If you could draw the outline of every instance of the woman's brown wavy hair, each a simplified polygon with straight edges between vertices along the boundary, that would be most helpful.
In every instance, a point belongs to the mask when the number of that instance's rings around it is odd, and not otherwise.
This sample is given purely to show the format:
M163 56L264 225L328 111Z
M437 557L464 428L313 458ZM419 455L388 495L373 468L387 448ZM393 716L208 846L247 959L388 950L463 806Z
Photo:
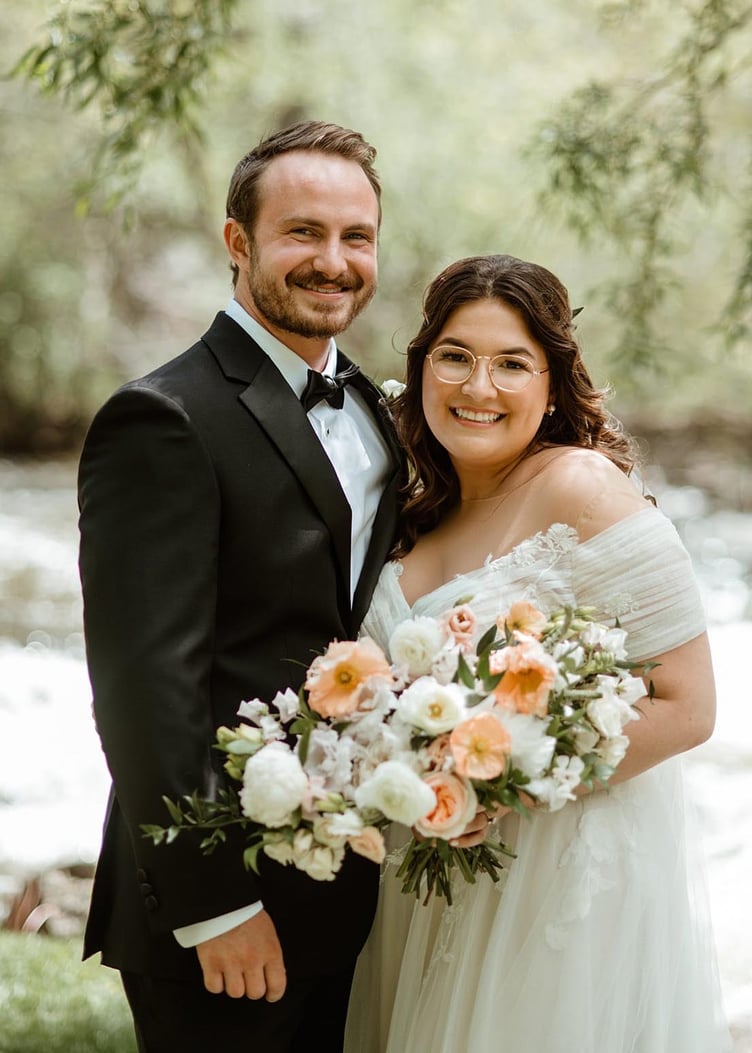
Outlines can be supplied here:
M450 265L431 282L423 301L423 320L419 332L407 348L406 388L391 404L400 438L406 450L410 466L410 478L403 492L404 503L393 554L398 557L410 551L420 536L434 528L460 499L459 483L446 450L437 442L427 425L422 406L422 382L424 361L450 315L461 306L483 299L495 299L520 312L529 332L545 353L548 365L551 402L557 407L552 415L544 415L530 450L559 445L586 447L600 451L628 475L636 463L635 447L616 420L604 408L605 391L594 388L574 336L568 292L556 276L543 267L505 254L464 258Z

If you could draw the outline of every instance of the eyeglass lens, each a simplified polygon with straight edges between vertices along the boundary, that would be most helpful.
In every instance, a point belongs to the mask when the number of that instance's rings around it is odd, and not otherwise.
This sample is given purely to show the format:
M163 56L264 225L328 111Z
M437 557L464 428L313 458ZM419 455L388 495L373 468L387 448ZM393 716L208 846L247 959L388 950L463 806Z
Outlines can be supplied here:
M438 379L448 383L463 383L471 376L477 361L476 357L465 349L448 345L443 345L434 349L429 358L432 369ZM488 367L492 383L499 389L510 391L518 391L525 387L536 373L532 364L526 359L513 355L498 355L491 359L483 358Z

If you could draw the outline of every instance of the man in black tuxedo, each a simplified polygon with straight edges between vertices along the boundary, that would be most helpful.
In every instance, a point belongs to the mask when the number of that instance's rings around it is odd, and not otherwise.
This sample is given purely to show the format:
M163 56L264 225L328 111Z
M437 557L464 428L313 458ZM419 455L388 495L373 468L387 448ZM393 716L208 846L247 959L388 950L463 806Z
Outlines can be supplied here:
M352 970L372 922L378 884L378 866L350 853L335 881L321 882L262 858L260 877L244 870L236 836L207 858L188 834L158 848L142 835L141 824L167 822L162 795L209 794L222 782L222 756L211 748L217 726L234 724L241 699L271 699L279 689L300 687L305 668L330 640L354 638L392 541L402 461L378 390L337 350L333 337L346 329L375 293L381 194L372 149L357 133L332 125L306 121L268 137L238 163L229 188L225 236L234 274L234 298L197 343L179 357L116 392L94 418L81 458L79 488L84 620L96 722L114 781L85 940L85 957L100 950L104 964L120 969L142 1052L185 1053L230 1048L273 1051L340 1050ZM323 379L345 372L347 385Z

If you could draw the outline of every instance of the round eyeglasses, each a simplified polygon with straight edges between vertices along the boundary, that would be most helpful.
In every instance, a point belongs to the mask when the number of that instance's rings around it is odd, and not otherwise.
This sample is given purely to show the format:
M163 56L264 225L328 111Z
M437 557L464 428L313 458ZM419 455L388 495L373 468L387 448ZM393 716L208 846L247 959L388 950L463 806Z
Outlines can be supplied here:
M467 349L452 345L439 345L427 357L434 376L441 382L451 384L462 384L472 376L480 359L486 360L491 381L498 390L509 392L518 392L524 389L534 377L548 372L548 368L540 370L535 369L530 361L520 355L510 354L502 354L491 357L487 356L477 356Z

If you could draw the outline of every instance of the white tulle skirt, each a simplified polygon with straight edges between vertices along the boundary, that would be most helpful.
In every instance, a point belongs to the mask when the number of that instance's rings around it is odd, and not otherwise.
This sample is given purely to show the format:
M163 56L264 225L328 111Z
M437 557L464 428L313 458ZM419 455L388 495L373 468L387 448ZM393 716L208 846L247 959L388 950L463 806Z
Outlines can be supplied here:
M676 758L614 789L574 802L555 814L537 814L526 820L511 816L501 822L501 835L518 853L503 881L496 885L485 875L473 886L456 881L453 907L436 900L426 908L400 892L393 865L385 868L376 924L358 965L348 1021L346 1053L494 1053L513 1049L523 1053L726 1053L732 1048L723 1015L702 867L694 836L688 833L680 760Z

